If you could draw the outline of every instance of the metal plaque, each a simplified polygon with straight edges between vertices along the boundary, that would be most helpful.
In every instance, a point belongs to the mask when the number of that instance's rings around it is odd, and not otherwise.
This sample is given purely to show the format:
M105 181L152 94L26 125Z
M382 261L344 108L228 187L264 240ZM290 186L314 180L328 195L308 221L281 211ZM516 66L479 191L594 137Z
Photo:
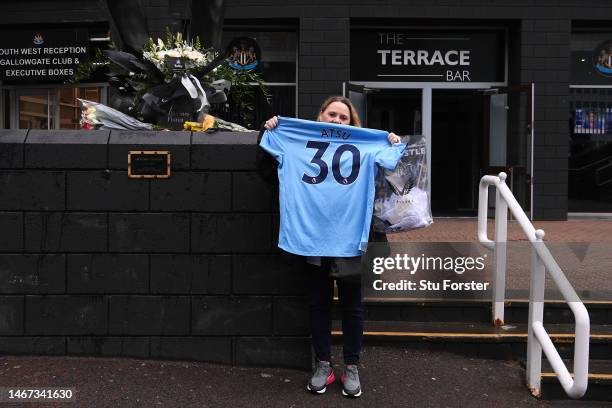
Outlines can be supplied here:
M169 178L171 173L171 156L169 151L130 151L128 154L128 178Z

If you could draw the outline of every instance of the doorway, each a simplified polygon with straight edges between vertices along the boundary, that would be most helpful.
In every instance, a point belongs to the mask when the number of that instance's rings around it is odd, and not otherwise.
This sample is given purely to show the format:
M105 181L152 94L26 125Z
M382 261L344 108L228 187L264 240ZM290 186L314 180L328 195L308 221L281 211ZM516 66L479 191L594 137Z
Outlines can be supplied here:
M434 216L477 216L478 185L483 166L484 104L482 92L477 90L456 90L434 89L432 93L432 131L431 182L432 212Z
M533 84L508 87L496 87L492 84L473 84L469 87L445 87L437 84L377 83L345 83L344 91L354 104L360 115L364 126L392 131L400 135L421 134L429 141L427 151L429 164L430 196L433 216L464 217L477 216L479 179L486 174L496 174L504 170L508 176L507 183L521 206L530 217L533 198L531 181L533 172Z

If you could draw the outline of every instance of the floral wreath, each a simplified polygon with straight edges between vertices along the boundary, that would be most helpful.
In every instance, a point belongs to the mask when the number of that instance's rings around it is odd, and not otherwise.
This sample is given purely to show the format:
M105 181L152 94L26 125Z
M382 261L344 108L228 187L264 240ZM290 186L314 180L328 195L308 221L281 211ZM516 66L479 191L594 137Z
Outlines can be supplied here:
M115 49L105 50L93 61L80 67L75 76L75 83L87 77L102 66L108 67L108 81L114 92L109 106L83 100L83 113L81 123L84 128L151 129L173 129L206 130L212 128L235 130L248 130L243 127L208 114L212 106L228 106L231 101L241 110L243 120L249 127L253 127L251 115L257 88L267 97L267 90L258 74L250 71L234 71L229 65L225 55L210 48L204 48L197 36L192 40L186 40L181 33L174 34L167 28L165 41L151 38L143 48L141 56Z

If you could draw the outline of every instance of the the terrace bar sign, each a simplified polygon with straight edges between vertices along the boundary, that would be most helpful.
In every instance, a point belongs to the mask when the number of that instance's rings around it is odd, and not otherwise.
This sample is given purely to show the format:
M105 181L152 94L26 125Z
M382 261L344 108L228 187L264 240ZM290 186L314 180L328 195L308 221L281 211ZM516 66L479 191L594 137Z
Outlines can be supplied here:
M504 82L505 54L505 37L503 31L493 30L464 32L376 29L352 29L351 34L351 64L350 75L351 81L420 82Z
M67 80L73 76L78 65L88 60L88 50L89 38L87 29L44 29L40 30L0 30L0 75L2 80L6 82L54 82Z

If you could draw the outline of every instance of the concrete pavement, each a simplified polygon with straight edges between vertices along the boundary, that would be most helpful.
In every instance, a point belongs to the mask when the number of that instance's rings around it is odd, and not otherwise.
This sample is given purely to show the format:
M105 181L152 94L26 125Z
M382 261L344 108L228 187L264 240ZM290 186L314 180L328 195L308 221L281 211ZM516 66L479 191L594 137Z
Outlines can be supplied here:
M43 387L58 386L75 388L76 404L65 403L61 406L96 407L280 407L289 408L308 407L498 407L557 407L558 403L537 400L530 395L524 384L524 369L516 362L470 358L449 353L434 353L397 347L371 347L364 347L360 372L364 392L361 398L353 400L342 397L339 381L329 386L326 395L312 395L304 389L310 374L302 371L272 368L241 368L191 362L176 362L110 358L42 357L0 357L0 387ZM569 406L598 406L602 405L571 402ZM58 406L50 404L32 404L33 407ZM335 347L335 360L339 360L339 348ZM14 407L25 407L23 403ZM340 377L340 367L336 371Z

